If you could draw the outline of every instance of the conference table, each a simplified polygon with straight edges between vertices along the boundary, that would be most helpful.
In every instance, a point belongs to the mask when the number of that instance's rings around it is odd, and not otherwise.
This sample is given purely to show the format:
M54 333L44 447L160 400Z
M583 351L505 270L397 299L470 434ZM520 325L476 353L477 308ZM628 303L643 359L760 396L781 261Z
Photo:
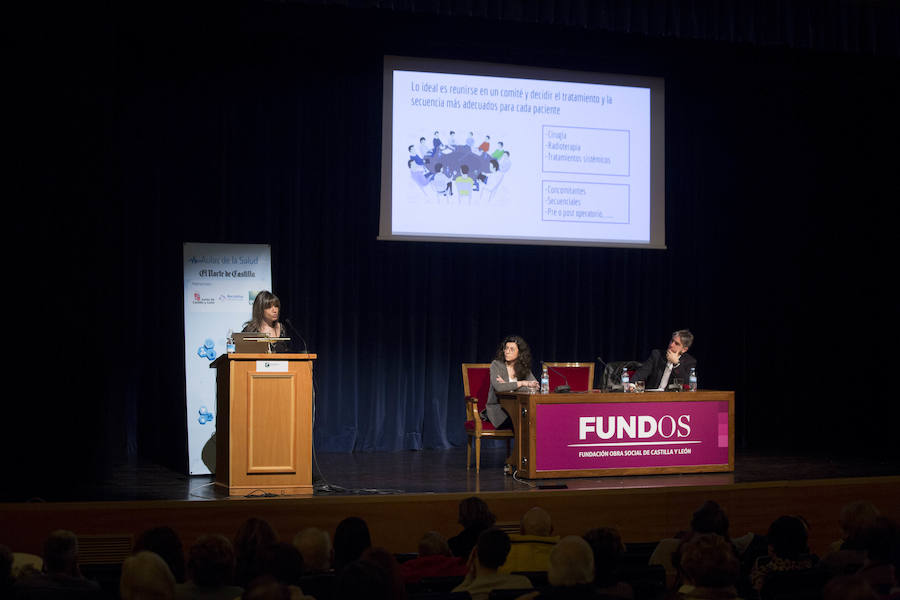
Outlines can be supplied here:
M692 392L668 392L614 393L597 391L568 393L497 393L498 400L511 417L515 435L512 463L520 476L531 479L621 475L725 472L734 471L734 391L699 390Z

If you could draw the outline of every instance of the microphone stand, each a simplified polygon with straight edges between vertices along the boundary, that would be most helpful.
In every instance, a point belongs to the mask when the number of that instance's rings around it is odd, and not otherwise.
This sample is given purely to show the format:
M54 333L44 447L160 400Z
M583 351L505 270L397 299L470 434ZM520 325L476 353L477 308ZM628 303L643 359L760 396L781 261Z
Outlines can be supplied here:
M553 391L553 393L567 393L571 392L571 388L568 383L567 377L562 373L553 367L547 364L548 370L552 371L558 375L562 376L565 382L564 384L556 387Z

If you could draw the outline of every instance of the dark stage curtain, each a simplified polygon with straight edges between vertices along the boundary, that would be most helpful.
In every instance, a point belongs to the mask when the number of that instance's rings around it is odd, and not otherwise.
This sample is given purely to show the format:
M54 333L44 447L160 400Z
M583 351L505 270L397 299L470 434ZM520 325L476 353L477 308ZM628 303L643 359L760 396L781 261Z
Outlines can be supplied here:
M503 23L528 23L649 36L796 48L832 52L856 52L897 57L900 53L900 4L878 0L785 0L765 2L748 2L739 0L679 1L649 0L506 0L491 2L468 0L287 0L291 3L315 5L336 5L351 8L362 8L439 17L472 17Z
M307 3L192 6L141 13L117 4L45 15L40 35L20 34L17 136L21 147L22 213L41 217L26 263L57 268L55 273L24 272L54 326L72 329L74 353L55 363L38 396L16 423L43 450L32 460L73 477L100 477L115 460L149 459L182 470L186 468L181 254L183 242L271 243L275 292L312 351L318 353L315 443L320 451L406 450L464 444L461 362L489 362L503 334L523 334L538 360L642 359L680 326L693 329L702 387L736 389L738 441L743 448L895 453L879 423L897 411L880 393L861 393L861 369L872 386L887 387L892 380L870 368L893 354L897 304L888 290L895 260L898 73L896 24L892 7L873 3L779 3L792 17L775 38L758 24L781 16L737 2L700 3L560 2L358 2L336 7ZM381 140L381 59L387 53L655 75L666 77L667 251L614 249L377 242ZM818 18L831 27L821 34L810 24ZM837 25L842 15L852 15L856 27Z

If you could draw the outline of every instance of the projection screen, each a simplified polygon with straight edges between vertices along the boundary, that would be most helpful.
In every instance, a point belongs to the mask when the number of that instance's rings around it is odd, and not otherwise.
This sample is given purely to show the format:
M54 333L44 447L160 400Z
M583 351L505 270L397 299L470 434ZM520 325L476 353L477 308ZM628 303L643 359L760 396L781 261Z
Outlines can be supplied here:
M648 248L665 248L664 145L664 82L662 78L556 70L506 65L386 56L384 62L383 146L380 225L378 239L529 244L617 246Z

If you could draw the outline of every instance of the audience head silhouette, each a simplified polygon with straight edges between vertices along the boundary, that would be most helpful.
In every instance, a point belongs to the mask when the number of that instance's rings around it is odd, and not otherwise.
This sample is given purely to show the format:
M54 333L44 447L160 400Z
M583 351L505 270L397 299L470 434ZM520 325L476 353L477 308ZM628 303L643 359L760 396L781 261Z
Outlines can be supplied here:
M327 531L314 527L310 527L299 532L293 539L294 546L298 548L303 558L304 572L317 572L330 570L333 556L331 540Z
M770 525L767 536L768 542L776 556L783 559L796 560L803 554L808 552L807 542L808 536L807 524L801 519L793 516L781 516Z
M120 582L120 592L122 600L166 600L173 599L175 595L175 579L165 561L158 555L149 551L141 551L125 559L123 564Z
M51 533L45 541L43 551L44 568L47 573L56 574L76 575L78 571L78 543L76 535L72 532L67 530L56 530Z
M336 529L334 537L334 560L335 568L339 569L360 558L364 550L371 546L371 539L369 530L365 521L358 517L348 517L339 523Z
M429 531L424 534L418 543L418 554L420 557L429 556L451 556L452 554L446 538L436 531Z
M190 580L199 586L210 587L229 584L232 580L235 562L234 550L230 541L223 535L202 535L190 548L187 563L187 569Z
M389 575L376 564L366 560L354 560L342 568L336 577L333 599L338 600L356 600L363 598L370 600L391 600L392 588Z
M477 497L470 497L461 501L459 505L458 515L458 521L464 528L475 527L481 527L485 528L493 526L496 520L494 515L483 500Z
M171 527L161 526L146 530L139 536L132 551L136 553L142 551L150 551L160 556L166 563L177 582L183 582L185 578L185 559L183 547L180 537Z
M544 537L552 535L553 529L552 521L550 515L545 509L538 507L533 507L524 514L520 521L520 530L522 535L544 536Z
M693 532L703 534L712 533L728 538L729 521L724 510L719 504L712 500L708 500L698 509L693 514L691 522L691 528Z
M863 501L857 501L846 504L840 511L839 522L844 541L849 541L851 546L855 543L863 530L872 525L880 514L878 510L871 502Z
M242 524L235 535L234 546L236 559L235 574L235 584L245 587L256 577L261 574L259 567L260 556L263 549L277 542L278 537L275 531L269 523L263 519L255 517L250 517Z
M617 529L606 527L592 529L585 534L584 538L590 546L593 552L595 572L594 578L596 582L605 582L616 569L619 559L626 549Z
M480 565L486 568L495 570L504 564L509 553L511 545L509 537L504 531L496 528L490 528L481 533L478 539L477 547L477 559Z
M298 585L303 573L303 559L299 550L292 543L278 542L265 547L261 550L258 571L262 575L270 575L278 582L287 585Z
M720 535L712 533L695 535L681 546L680 568L687 583L700 587L721 588L733 586L737 581L740 570L740 564L729 541Z
M566 536L561 539L554 548L550 555L550 565L548 573L548 579L551 585L558 587L568 587L592 583L594 579L594 563L592 550L588 543L582 538L577 536Z

